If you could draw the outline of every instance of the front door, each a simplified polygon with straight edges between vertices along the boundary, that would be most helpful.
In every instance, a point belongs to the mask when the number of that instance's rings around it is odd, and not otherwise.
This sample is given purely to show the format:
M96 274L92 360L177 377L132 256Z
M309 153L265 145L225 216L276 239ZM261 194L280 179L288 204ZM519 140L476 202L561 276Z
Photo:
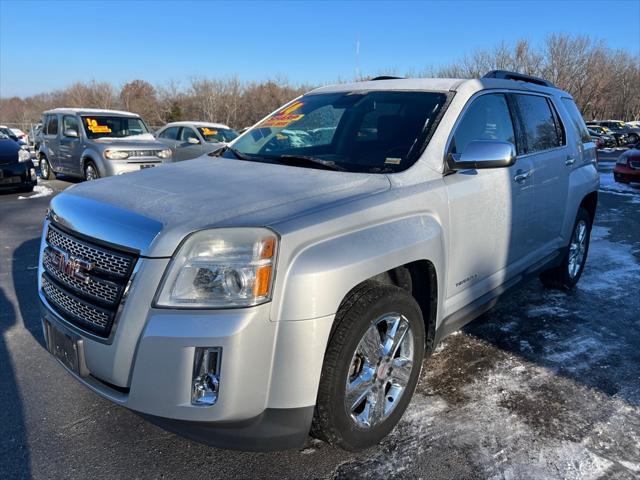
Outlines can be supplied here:
M448 192L450 206L448 271L446 299L446 311L453 312L494 289L506 281L511 274L520 268L519 261L527 251L532 227L532 216L534 193L534 175L531 160L525 157L517 159L513 166L506 168L462 170L444 177ZM449 152L453 154L461 153L472 140L500 140L516 144L516 136L510 108L505 93L489 93L476 96L463 112L454 132Z

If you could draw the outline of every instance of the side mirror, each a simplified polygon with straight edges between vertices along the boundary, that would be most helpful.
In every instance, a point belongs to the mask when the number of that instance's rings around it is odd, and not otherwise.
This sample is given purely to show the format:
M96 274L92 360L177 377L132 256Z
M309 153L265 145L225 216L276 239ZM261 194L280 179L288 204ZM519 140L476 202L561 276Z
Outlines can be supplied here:
M195 144L193 145L200 144L200 142L197 138L193 137L188 137L188 140L187 140L189 144Z
M469 143L461 155L451 155L449 162L449 166L452 170L469 169L480 169L508 167L514 164L516 160L516 154L515 147L512 143L508 142L493 140L474 140Z
M67 137L78 138L78 131L74 129L68 129L63 132L63 135Z

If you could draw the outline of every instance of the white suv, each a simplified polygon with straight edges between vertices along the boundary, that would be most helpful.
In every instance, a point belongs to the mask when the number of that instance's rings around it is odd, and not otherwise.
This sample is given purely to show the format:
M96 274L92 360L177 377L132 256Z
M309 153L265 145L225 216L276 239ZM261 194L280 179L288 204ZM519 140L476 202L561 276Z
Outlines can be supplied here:
M491 307L508 288L535 274L549 287L572 289L584 269L597 200L598 178L594 144L570 95L539 79L506 72L492 72L483 79L386 79L324 87L297 98L251 128L216 155L77 186L53 198L42 236L39 288L47 347L76 378L98 394L176 432L217 446L261 450L300 446L309 433L351 450L374 445L397 424L413 394L425 358L441 339Z

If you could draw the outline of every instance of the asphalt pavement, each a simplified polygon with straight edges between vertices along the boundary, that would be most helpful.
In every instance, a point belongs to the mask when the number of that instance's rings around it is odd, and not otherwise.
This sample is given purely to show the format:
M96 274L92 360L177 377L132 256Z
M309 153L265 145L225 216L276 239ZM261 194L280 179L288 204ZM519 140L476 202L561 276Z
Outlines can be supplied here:
M640 237L640 189L617 185L610 179L615 152L601 162L603 183L587 266L578 288L570 293L544 290L536 279L508 295L496 307L444 341L424 364L416 395L399 426L379 446L354 455L312 439L300 450L263 454L220 450L197 444L157 428L131 412L98 397L71 378L44 349L36 295L37 249L44 215L50 198L71 184L66 180L41 181L34 194L0 194L0 479L37 478L94 479L111 478L423 478L613 478L640 478Z

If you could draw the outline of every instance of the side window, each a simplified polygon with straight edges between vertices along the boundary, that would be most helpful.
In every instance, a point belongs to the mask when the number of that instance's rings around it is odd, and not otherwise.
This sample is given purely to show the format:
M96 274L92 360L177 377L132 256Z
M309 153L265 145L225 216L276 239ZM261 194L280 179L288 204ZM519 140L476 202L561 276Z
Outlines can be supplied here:
M63 118L63 132L67 131L68 130L74 130L79 133L79 126L77 118L74 116L65 115Z
M450 153L462 153L470 142L476 140L496 140L509 142L515 144L515 138L513 125L507 101L504 94L485 94L475 99L466 111L455 132L452 143Z
M534 95L516 94L514 96L519 111L525 138L523 154L530 154L558 147L563 144L562 139L558 134L558 132L552 111L546 97Z
M183 127L180 133L179 140L183 142L188 142L189 138L192 137L198 140L198 136L197 135L193 130L192 128L187 127Z
M49 120L47 128L47 134L50 135L54 135L54 136L58 134L58 119L57 115L50 115Z
M179 131L179 127L170 127L165 130L159 135L159 138L163 138L173 140L177 140L178 135Z
M577 134L578 138L580 138L582 143L586 143L591 142L591 138L586 125L578 108L573 100L569 98L562 98L562 102L569 115L574 126Z

